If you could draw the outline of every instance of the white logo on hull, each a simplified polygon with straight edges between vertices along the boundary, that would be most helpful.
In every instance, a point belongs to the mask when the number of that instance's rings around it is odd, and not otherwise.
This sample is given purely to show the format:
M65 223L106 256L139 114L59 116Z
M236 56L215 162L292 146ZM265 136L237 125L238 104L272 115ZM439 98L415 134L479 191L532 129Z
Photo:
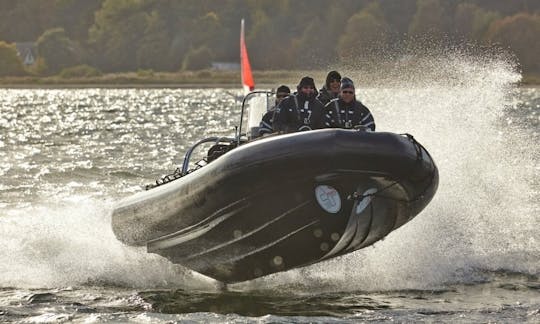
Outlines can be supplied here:
M337 190L330 186L324 185L320 185L315 188L315 194L317 201L322 208L326 211L330 213L337 213L341 208L341 199L339 194Z

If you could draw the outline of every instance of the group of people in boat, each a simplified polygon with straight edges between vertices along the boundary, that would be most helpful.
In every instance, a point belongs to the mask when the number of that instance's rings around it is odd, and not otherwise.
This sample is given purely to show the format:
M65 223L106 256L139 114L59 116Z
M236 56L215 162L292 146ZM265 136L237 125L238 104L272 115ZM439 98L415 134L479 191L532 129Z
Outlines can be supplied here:
M298 84L296 92L291 93L290 88L284 85L277 88L276 95L276 105L263 116L259 129L260 136L277 132L285 133L326 128L343 128L347 129L360 128L370 131L375 131L375 120L368 108L356 99L354 82L349 78L343 77L336 71L332 71L327 74L325 85L317 92L314 79L308 76L303 77Z

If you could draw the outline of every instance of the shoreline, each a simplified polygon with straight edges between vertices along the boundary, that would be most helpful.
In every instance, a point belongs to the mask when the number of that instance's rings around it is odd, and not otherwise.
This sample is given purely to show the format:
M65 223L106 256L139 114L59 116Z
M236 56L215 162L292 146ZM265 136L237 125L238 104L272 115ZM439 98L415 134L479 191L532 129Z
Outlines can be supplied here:
M156 88L165 89L169 88L172 89L195 89L199 88L203 89L214 88L224 88L229 89L240 88L240 85L230 84L207 83L203 84L193 83L178 83L174 84L170 83L127 83L123 84L119 83L77 83L55 84L33 84L30 83L26 84L0 84L0 89L88 89L92 88L103 89L152 89Z
M170 83L127 83L123 84L113 83L108 84L106 83L77 83L55 84L37 84L30 83L26 84L0 84L0 89L12 90L35 89L213 89L217 88L226 89L242 89L240 83L231 84L215 83L206 83L202 84L196 83L178 83L174 84ZM277 84L287 84L287 82L279 82L275 83L261 83L257 84L256 89L275 89ZM518 83L515 85L519 88L540 88L540 84L532 83ZM373 85L366 85L361 88L376 88L379 86Z
M199 71L187 71L174 73L145 71L121 73L104 74L99 76L87 77L83 76L69 78L58 76L39 77L35 76L5 77L0 77L0 88L9 89L55 89L100 88L108 89L119 88L168 88L172 89L223 88L230 89L241 88L240 71L233 71L203 70ZM295 85L301 76L310 75L316 80L318 88L322 86L327 74L327 70L273 70L271 71L253 71L254 78L257 82L257 88L274 88L281 84ZM540 87L540 74L524 74L517 86L522 87ZM367 87L380 86L377 82L370 82L364 80L377 80L373 77L378 71L366 71L362 73L364 82L359 82L360 87Z

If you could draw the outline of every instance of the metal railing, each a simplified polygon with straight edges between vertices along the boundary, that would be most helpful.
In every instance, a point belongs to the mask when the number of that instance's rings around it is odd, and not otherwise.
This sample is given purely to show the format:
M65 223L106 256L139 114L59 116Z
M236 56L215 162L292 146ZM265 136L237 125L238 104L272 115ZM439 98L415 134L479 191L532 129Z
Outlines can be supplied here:
M248 99L254 95L259 94L266 94L267 96L268 97L274 94L273 92L269 91L255 91L248 93L244 98L242 102L240 119L238 129L236 136L237 145L239 146L240 145L240 141L243 121L245 108L245 104L247 100Z
M260 94L266 94L268 97L274 94L273 92L269 91L254 91L249 93L243 98L241 108L241 112L240 117L239 126L236 126L235 136L234 138L226 137L210 137L199 141L189 148L184 157L181 172L182 177L187 174L189 170L189 164L193 153L196 148L202 144L212 142L215 144L224 143L233 144L231 143L236 143L236 147L240 145L242 141L241 141L242 133L242 126L244 115L245 110L246 110L245 106L248 99L255 95Z
M186 153L184 157L184 159L181 171L182 175L183 175L187 174L192 153L199 145L210 142L215 142L213 143L218 144L222 142L226 142L231 143L237 140L235 139L237 138L221 137L210 137L205 139L201 140L192 146Z

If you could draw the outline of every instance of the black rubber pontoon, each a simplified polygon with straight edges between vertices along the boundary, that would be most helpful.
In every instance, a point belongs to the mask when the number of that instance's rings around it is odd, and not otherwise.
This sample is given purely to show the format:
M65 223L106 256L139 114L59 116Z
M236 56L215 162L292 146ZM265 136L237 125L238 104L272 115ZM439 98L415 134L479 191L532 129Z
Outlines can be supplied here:
M243 281L286 270L311 264L351 252L373 244L417 215L430 202L438 186L438 171L430 155L412 136L337 129L324 129L265 138L236 147L205 166L191 173L183 172L180 178L123 200L113 211L112 222L114 232L119 240L130 245L146 245L149 252L156 253L174 262L226 283Z

